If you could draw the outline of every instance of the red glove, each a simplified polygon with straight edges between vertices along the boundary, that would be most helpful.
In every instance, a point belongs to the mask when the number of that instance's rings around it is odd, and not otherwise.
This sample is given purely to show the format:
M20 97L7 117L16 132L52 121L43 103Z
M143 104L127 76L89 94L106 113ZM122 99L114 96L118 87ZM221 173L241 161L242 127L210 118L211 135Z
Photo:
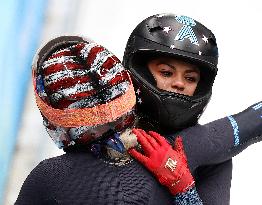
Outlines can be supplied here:
M157 133L149 130L148 135L144 130L138 129L133 129L133 133L136 134L138 142L140 143L145 155L142 154L133 148L129 150L130 155L132 156L140 162L149 170L154 174L161 184L167 187L170 191L172 195L185 192L190 188L194 186L194 180L187 165L187 161L186 156L183 149L182 138L177 136L175 143L175 150L166 140L166 139Z

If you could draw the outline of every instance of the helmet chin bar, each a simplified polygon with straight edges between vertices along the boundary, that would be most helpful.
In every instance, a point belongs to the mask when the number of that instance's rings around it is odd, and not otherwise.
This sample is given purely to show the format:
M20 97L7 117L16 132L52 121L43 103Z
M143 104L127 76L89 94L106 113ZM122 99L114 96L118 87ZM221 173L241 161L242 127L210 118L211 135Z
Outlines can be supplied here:
M137 96L138 102L137 104L138 114L146 117L154 127L157 126L161 131L170 132L181 129L196 124L199 118L202 114L210 99L212 92L212 86L217 72L218 50L214 34L205 26L189 17L171 14L162 14L149 17L138 24L131 34L127 43L124 55L123 62L124 67L130 69L135 88L141 90ZM147 63L150 59L163 56L165 56L183 59L191 63L198 65L200 69L200 81L195 92L194 96L186 96L179 94L163 91L157 88L154 81L147 72Z
M199 118L200 117L210 98L210 93L204 97L195 99L195 96L187 96L180 94L162 91L146 82L141 83L138 78L134 77L133 79L135 87L135 89L141 92L136 92L137 96L141 101L137 103L137 112L140 117L143 121L147 120L149 123L143 122L143 124L147 124L148 129L156 129L160 132L164 134L171 133L193 125L197 123ZM133 76L135 75L133 72Z

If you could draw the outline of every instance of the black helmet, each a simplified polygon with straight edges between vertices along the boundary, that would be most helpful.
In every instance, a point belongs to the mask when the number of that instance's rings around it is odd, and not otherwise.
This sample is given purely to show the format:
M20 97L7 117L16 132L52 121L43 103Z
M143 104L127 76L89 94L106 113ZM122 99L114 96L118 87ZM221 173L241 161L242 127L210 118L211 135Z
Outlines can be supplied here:
M192 125L196 124L198 120L210 99L212 90L212 86L217 72L218 50L215 37L213 33L203 25L189 17L185 16L170 14L158 14L147 18L137 25L131 34L127 43L123 59L123 65L131 71L134 84L137 90L138 114L142 116L154 126L165 132L179 130ZM147 68L147 63L149 60L161 56L168 56L186 60L190 63L196 64L200 69L200 81L195 92L194 96L186 96L182 94L168 92L161 90L156 87L156 83L152 75Z

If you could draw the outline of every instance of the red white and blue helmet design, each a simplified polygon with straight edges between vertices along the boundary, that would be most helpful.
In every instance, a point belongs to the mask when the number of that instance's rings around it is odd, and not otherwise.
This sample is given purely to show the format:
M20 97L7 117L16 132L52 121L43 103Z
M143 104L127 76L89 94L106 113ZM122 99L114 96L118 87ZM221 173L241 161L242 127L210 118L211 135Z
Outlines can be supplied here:
M120 132L124 129L133 125L135 121L135 117L133 108L135 104L135 95L133 87L128 71L124 69L118 58L104 47L88 39L77 36L61 36L50 41L38 51L33 63L32 69L35 94L38 107L43 117L45 126L50 136L59 148L66 148L72 145L78 144L85 145L104 136L109 132Z

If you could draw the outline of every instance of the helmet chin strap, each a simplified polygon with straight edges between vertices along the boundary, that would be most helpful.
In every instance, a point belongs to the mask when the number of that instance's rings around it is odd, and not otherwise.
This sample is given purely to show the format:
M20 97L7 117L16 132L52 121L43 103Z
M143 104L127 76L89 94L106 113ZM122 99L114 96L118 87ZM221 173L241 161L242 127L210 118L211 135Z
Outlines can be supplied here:
M126 129L122 132L111 132L111 135L106 137L106 138L99 140L90 144L89 149L95 156L100 158L105 161L104 162L117 166L122 166L127 164L131 162L132 160L131 156L128 154L127 150L131 148L139 146L138 145L137 138L135 134L132 133L131 129Z

